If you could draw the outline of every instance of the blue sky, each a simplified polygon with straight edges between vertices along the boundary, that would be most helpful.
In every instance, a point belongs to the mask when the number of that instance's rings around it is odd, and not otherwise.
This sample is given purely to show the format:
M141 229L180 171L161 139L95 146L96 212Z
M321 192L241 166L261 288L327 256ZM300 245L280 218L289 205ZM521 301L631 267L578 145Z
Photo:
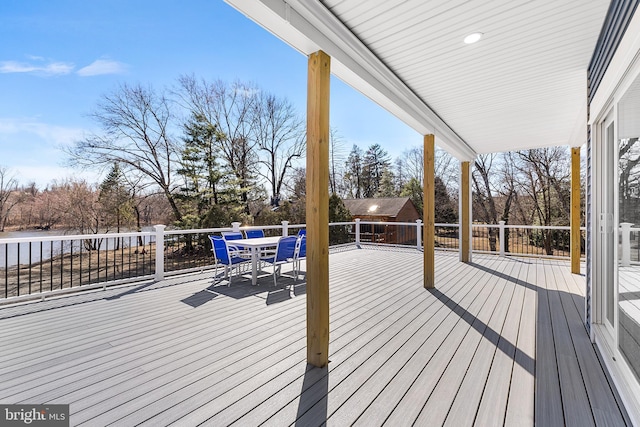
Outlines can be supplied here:
M41 188L51 181L82 173L64 167L64 155L59 147L78 139L96 127L88 115L95 107L101 95L110 92L123 82L149 84L158 89L172 86L181 74L190 74L212 81L216 79L251 82L268 91L289 99L303 114L305 109L307 59L220 0L90 0L1 0L0 6L0 165L11 169L23 184L34 180ZM417 133L359 93L334 78L332 82L331 105L331 124L343 138L346 152L355 142L363 149L373 143L379 143L394 157L411 147L420 145L422 140ZM85 172L84 176L93 181L100 178L93 173Z

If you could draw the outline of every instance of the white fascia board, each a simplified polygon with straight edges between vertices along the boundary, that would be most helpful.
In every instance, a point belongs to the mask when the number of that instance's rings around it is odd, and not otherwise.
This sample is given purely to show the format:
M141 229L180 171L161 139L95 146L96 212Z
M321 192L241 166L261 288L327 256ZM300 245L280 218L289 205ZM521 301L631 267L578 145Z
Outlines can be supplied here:
M580 112L577 117L575 124L570 137L569 142L570 147L582 147L587 141L587 131L588 127L587 120L587 99L585 95L583 104L580 109Z
M413 92L338 19L318 1L290 0L286 2L282 0L224 0L229 4L303 54L308 55L318 50L322 50L332 57L332 73L343 81L374 101L422 135L435 134L437 144L462 161L473 161L477 153Z

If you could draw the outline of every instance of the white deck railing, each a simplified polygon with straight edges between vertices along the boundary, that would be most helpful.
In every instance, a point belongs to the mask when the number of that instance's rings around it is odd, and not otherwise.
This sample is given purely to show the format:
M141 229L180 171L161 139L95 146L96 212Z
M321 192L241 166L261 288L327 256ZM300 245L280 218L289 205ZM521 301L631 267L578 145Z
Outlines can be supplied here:
M81 288L92 288L150 279L161 280L169 275L214 268L208 235L232 230L240 231L252 228L262 228L267 235L287 235L296 233L306 224L291 224L284 221L278 225L242 227L240 223L233 223L230 227L184 230L169 230L163 225L156 225L152 231L82 235L50 236L0 239L0 301L12 301L35 295L41 298ZM488 252L504 255L522 255L568 257L570 251L553 247L551 252L541 244L560 243L568 248L569 227L551 227L508 225L501 223L497 225L473 224L473 251ZM358 220L330 224L330 245L388 245L410 247L422 250L422 221L410 222L376 222ZM459 250L459 224L438 224L436 226L436 250ZM631 247L633 232L637 234L640 229L630 228L630 224L622 226L622 244ZM629 250L622 249L622 261L634 262ZM562 233L554 237L547 233ZM517 239L526 239L520 244Z

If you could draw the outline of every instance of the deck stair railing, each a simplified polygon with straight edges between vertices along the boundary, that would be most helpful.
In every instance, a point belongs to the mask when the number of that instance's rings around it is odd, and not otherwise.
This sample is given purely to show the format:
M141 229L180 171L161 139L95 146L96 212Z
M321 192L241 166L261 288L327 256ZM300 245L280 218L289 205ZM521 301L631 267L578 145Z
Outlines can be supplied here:
M251 228L261 228L267 236L296 235L306 224L294 224L284 221L278 225L247 227L235 222L229 227L187 230L171 230L162 225L154 226L153 230L127 233L115 233L0 239L0 303L16 301L27 298L43 298L75 290L80 287L87 289L152 279L159 280L172 275L215 268L208 235L229 231L241 231ZM520 255L549 256L543 244L554 243L551 253L553 257L568 257L568 227L513 226L502 223L497 225L473 224L473 250L477 252L490 252L502 255ZM329 224L330 243L332 247L361 245L400 246L422 250L423 222L419 220L412 222L376 222L358 220ZM639 262L640 254L639 244L640 230L624 223L621 228L621 262ZM437 250L458 250L459 224L436 224L435 243Z

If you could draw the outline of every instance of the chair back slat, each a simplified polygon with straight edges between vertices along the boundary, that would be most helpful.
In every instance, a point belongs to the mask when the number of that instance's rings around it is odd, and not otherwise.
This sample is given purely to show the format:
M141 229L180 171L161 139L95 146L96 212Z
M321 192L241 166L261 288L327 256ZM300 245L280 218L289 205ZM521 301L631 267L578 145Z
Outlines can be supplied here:
M300 241L298 253L298 258L302 258L306 257L306 235L304 235L300 237Z
M276 253L275 261L285 261L294 257L295 249L297 238L296 236L290 236L286 237L282 237L278 242Z
M222 237L226 240L238 240L243 238L242 233L238 232L222 232Z
M264 232L262 229L249 229L245 230L246 239L259 238L265 237Z
M212 243L213 250L216 260L223 264L228 265L230 264L230 258L227 245L225 240L223 237L215 236L209 236Z

